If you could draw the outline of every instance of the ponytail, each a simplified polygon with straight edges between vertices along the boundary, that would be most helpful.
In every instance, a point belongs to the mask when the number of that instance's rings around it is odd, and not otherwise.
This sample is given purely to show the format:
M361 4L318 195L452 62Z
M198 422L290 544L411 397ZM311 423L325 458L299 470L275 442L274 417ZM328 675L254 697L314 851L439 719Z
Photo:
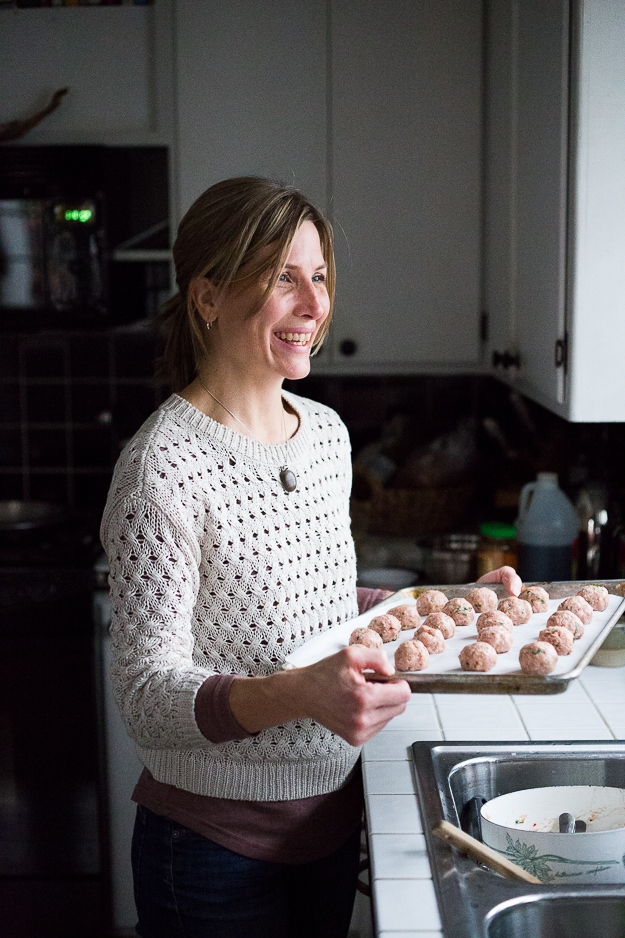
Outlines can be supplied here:
M172 391L180 391L192 381L196 374L198 358L196 346L197 339L192 329L187 310L187 302L178 290L174 296L164 303L157 317L157 328L165 338L162 354L157 360L156 371L157 383L169 386Z

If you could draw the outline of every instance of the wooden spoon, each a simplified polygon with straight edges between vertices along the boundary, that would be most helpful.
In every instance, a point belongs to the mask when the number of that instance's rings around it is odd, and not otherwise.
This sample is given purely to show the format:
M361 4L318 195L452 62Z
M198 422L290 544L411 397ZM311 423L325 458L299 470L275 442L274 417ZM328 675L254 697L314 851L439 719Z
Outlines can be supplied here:
M486 866L508 878L520 881L536 884L541 884L540 880L517 865L513 863L494 850L445 820L441 820L432 829L432 834L437 837L448 842Z

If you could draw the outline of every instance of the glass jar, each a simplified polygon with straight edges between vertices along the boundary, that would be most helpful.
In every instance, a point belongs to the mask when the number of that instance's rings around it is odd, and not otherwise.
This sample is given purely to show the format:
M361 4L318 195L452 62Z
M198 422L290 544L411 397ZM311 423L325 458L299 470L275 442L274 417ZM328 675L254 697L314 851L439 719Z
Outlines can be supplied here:
M450 534L434 540L429 557L426 562L426 574L430 583L439 584L462 584L474 581L476 577L476 562L479 539L475 534Z
M516 570L517 564L516 529L513 525L499 522L485 522L480 525L480 536L477 553L477 572L478 578L483 575L503 566L513 566Z

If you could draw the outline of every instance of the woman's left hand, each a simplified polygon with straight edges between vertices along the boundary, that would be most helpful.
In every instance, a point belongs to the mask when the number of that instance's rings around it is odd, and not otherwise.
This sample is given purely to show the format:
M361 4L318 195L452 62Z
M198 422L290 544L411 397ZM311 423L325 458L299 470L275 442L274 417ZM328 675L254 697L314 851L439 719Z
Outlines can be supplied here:
M521 579L512 566L504 566L481 576L476 582L479 584L498 583L503 584L510 595L518 596L521 591L523 585Z

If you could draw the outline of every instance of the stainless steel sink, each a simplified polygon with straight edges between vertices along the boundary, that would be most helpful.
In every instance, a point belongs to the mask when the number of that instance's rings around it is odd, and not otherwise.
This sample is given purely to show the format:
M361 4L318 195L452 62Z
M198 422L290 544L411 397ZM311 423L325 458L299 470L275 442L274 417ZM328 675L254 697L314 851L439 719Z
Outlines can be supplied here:
M486 917L486 932L489 938L594 938L625 938L625 896L597 895L588 896L527 897L494 910Z
M534 743L525 741L493 744L416 742L412 745L416 786L445 938L590 938L595 935L605 938L625 938L625 887L592 885L562 886L536 886L507 880L477 864L431 834L432 825L443 819L469 830L470 806L474 798L490 799L514 790L555 785L589 784L625 787L625 742L580 742Z

